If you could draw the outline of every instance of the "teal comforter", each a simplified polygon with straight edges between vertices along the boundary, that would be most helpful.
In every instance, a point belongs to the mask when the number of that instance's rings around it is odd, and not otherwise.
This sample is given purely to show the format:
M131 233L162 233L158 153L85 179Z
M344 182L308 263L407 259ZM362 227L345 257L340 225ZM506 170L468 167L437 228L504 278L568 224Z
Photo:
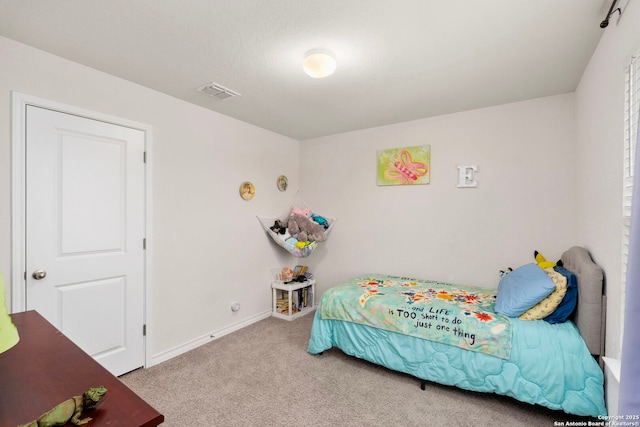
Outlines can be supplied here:
M441 282L375 274L362 276L329 289L323 295L322 304L319 308L322 319L343 320L459 347L467 350L480 352L509 360L511 347L511 323L508 317L498 314L494 310L497 290L470 286L462 287Z
M606 415L603 373L595 360L590 354L575 325L571 321L553 325L543 321L524 321L512 318L512 349L508 360L436 342L345 321L321 319L322 301L314 319L308 349L310 354L317 354L336 346L347 354L426 380L479 392L490 392L512 397L518 400L581 416Z

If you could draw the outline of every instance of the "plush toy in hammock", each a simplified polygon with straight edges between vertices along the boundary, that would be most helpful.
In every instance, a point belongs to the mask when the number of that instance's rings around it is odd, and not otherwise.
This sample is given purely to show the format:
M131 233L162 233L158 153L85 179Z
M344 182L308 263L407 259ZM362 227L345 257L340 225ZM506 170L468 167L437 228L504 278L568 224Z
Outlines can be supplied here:
M312 242L314 241L321 242L326 240L325 229L319 224L307 217L306 216L294 213L291 216L288 222L288 229L291 235L302 242L308 241Z
M295 197L286 209L277 217L262 217L258 216L258 220L264 229L275 242L294 256L299 257L306 257L310 255L318 245L318 243L326 240L336 222L336 218L318 214L313 212L306 204L298 192ZM289 224L291 217L296 214L300 215L308 221L313 221L310 223L296 220L293 231L288 228L294 223ZM302 236L299 235L302 228ZM319 230L316 226L320 226ZM298 237L291 237L294 235Z
M278 234L285 234L287 227L287 223L278 219L274 220L274 225L269 229L272 231Z

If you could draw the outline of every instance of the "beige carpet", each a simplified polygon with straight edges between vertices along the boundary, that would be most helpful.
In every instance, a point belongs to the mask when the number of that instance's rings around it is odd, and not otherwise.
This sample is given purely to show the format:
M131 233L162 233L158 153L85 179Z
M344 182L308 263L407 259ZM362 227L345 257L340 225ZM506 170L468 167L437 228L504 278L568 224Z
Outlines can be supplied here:
M419 380L346 355L334 348L317 357L306 353L313 313L291 322L274 318L269 318L235 332L166 362L145 370L137 370L120 378L166 417L163 427L206 426L449 426L554 426L554 422L580 419L566 414L518 402L510 398L489 394L479 394L428 382L426 391L421 391Z

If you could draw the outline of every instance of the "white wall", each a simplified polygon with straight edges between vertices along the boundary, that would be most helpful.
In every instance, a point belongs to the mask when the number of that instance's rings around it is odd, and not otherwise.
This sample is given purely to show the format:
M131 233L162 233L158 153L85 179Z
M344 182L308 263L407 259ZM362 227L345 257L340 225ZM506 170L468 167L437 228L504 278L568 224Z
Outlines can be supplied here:
M621 268L624 66L629 57L640 49L640 5L627 1L621 20L611 19L574 95L545 98L304 141L301 150L301 180L304 193L312 195L317 209L340 217L332 236L309 262L316 269L319 291L355 275L373 271L406 274L451 281L491 286L497 285L496 270L532 261L530 254L535 248L554 261L570 245L584 245L605 272L606 291L608 296L606 354L614 359L620 356ZM379 149L423 144L432 144L432 185L417 187L377 187L375 183L375 152ZM478 163L478 189L455 189L455 165Z
M278 214L299 187L311 207L340 218L330 238L307 261L319 279L319 291L357 274L378 271L496 287L499 269L532 261L535 248L554 261L572 244L585 245L605 271L609 299L607 355L619 358L620 262L622 151L623 66L627 57L640 47L640 35L633 23L640 22L640 7L630 1L619 24L612 19L575 93L516 103L304 141L299 148L297 142L3 38L0 42L0 245L0 268L10 283L10 94L13 90L152 125L154 141L153 234L153 354L159 354L269 310L269 268L297 262L267 240L254 215ZM412 187L378 187L375 182L376 150L381 149L430 143L432 151L432 184ZM478 189L456 189L457 164L478 164ZM252 202L241 201L236 191L242 180L252 180L259 191ZM277 191L274 181L279 174L289 175L291 187L285 194ZM242 302L243 309L234 316L228 308L232 300Z
M533 251L538 250L551 260L556 261L565 250L576 243L576 144L573 93L414 121L304 141L301 148L301 189L314 209L339 218L329 239L308 261L317 275L319 291L355 275L374 272L406 275L451 282L496 287L499 280L499 270L534 262ZM383 187L376 185L376 150L424 144L431 144L431 185ZM457 165L478 164L477 188L457 189Z
M152 327L150 331L153 355L158 355L270 311L270 269L283 263L282 251L271 243L256 219L256 215L278 214L289 202L298 187L299 146L297 141L193 105L4 38L0 38L0 221L0 267L9 288L11 275L11 165L10 92L15 91L143 123L153 127L153 233L149 242L153 257L152 280ZM251 180L256 186L256 195L250 203L242 200L238 193L240 182ZM277 176L287 174L291 185L289 191L282 193L276 187ZM240 312L232 313L229 306L234 301L242 304Z
M606 354L610 357L619 358L621 342L620 331L621 296L620 291L621 276L622 194L623 167L624 67L628 58L640 49L640 4L628 1L621 19L617 22L617 13L610 21L576 91L576 110L577 136L580 146L577 154L579 191L578 204L579 210L578 233L579 241L588 248L597 263L604 268L608 298Z

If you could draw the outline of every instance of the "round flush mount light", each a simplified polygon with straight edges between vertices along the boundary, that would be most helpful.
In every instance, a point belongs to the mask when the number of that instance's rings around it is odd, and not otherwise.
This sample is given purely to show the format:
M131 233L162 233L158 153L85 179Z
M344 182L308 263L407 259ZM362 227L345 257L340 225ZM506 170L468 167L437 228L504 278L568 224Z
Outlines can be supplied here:
M303 69L310 77L317 78L322 78L330 76L335 72L337 64L332 52L322 49L314 49L306 52L303 64Z

